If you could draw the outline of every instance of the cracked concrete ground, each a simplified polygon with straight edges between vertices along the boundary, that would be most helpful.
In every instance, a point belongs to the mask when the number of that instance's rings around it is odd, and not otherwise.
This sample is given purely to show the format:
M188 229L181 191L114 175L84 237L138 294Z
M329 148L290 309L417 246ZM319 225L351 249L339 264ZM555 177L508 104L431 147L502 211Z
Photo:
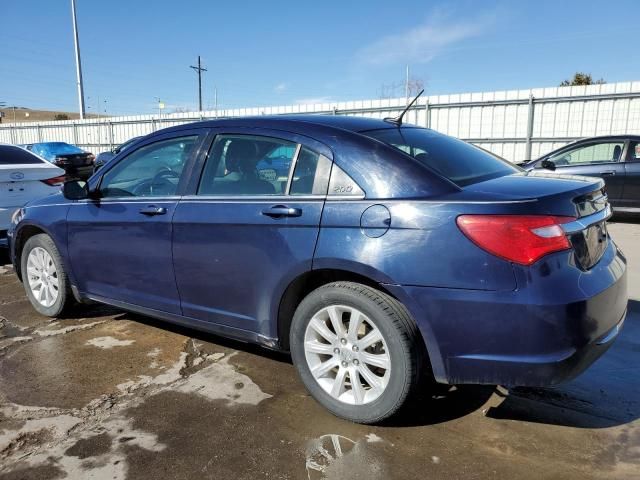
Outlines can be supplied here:
M638 478L640 472L640 376L637 368L640 349L640 224L616 223L611 225L612 235L629 257L631 310L623 332L611 350L578 379L554 389L506 389L487 387L451 387L427 396L388 426L370 427L347 423L328 414L306 393L287 357L103 306L80 307L65 318L52 321L35 313L26 300L22 287L9 266L0 267L0 479L92 478L96 479L221 478L335 479L446 478L592 479Z

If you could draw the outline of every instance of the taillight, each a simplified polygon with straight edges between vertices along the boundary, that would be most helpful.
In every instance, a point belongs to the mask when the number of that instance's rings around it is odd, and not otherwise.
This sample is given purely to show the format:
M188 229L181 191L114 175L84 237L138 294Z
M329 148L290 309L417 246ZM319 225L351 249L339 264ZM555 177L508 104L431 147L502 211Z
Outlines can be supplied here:
M54 163L59 166L63 166L68 164L69 162L69 160L67 158L63 157L55 157Z
M63 184L65 180L65 176L63 174L62 176L54 177L48 179L42 180L40 181L48 185L53 186L59 186Z
M561 225L576 219L572 217L527 215L460 215L456 221L458 226L465 235L482 249L506 260L523 265L530 265L549 253L565 250L571 248L569 241Z
M95 156L93 154L89 154L87 158L89 161L93 163L95 160Z

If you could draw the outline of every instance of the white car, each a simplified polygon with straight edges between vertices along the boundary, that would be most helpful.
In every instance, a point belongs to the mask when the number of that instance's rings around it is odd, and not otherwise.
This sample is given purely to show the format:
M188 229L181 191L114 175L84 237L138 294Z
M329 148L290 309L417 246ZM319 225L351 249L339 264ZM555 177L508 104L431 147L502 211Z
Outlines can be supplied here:
M53 165L40 157L27 150L14 145L0 144L0 246L6 245L6 234L10 225L12 213L30 200L59 192L65 178L65 173L63 169Z

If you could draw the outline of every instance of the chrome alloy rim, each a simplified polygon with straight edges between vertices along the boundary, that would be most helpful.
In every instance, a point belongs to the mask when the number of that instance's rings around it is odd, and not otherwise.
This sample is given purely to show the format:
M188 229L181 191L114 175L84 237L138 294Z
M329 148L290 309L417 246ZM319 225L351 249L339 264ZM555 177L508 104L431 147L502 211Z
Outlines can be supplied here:
M51 256L43 247L36 247L30 251L27 260L27 274L29 286L34 297L39 303L45 307L50 307L57 301L59 294L59 280L56 268Z
M314 314L305 331L304 346L306 361L311 373L320 386L333 398L347 404L360 405L369 403L380 397L386 389L390 377L391 361L384 337L374 322L358 309L342 305L333 305L324 308Z

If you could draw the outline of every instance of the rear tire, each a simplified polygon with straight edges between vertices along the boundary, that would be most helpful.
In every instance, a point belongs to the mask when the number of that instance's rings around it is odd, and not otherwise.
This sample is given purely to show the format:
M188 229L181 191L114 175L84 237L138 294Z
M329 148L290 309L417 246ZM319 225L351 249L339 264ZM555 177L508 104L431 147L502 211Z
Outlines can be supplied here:
M28 239L23 248L21 256L21 269L24 287L28 298L37 312L49 317L57 317L66 309L74 303L69 281L62 262L59 252L52 239L47 234L38 234Z
M294 314L290 334L290 348L293 361L305 386L316 400L335 415L359 423L367 424L378 423L394 415L403 405L419 384L423 362L427 361L422 340L414 322L403 305L391 296L367 286L351 282L335 282L316 289L303 299Z

